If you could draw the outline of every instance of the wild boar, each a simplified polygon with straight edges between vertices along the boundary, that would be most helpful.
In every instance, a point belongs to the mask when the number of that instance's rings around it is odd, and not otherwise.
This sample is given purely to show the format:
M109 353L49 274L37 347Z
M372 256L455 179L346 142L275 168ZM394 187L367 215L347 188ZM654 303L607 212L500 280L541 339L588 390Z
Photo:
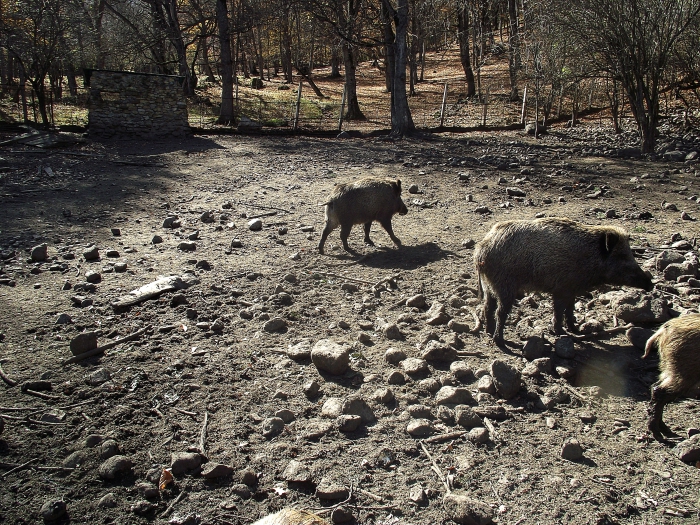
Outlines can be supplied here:
M392 240L397 246L401 246L401 242L394 234L391 222L392 217L396 214L405 215L408 211L401 197L401 180L386 180L372 177L368 177L354 182L336 185L324 206L326 222L318 248L320 254L324 254L324 245L330 232L339 226L341 227L340 236L345 250L354 253L347 241L353 225L364 224L365 237L364 242L371 246L375 246L369 236L372 221L378 221L387 232Z
M689 314L669 320L647 341L643 358L646 358L655 346L658 350L660 362L659 367L660 371L659 380L651 386L651 403L649 411L648 429L658 441L663 441L661 434L674 435L667 425L663 422L662 417L664 406L678 397L686 395L700 386L700 314Z
M576 296L603 284L622 285L652 290L651 276L642 270L635 260L629 244L629 235L624 229L613 226L587 226L565 218L546 218L533 220L515 220L496 223L475 248L474 258L479 288L479 296L483 301L483 316L487 331L498 345L502 345L504 324L519 291L549 292L553 297L554 315L552 321L555 332L561 334L564 315L570 330L577 331L574 310Z

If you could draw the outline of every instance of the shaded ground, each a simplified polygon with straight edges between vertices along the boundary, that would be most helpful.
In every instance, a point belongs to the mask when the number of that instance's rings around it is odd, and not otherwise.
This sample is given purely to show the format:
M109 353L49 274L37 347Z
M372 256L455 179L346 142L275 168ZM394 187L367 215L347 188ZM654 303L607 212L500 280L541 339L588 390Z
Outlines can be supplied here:
M622 334L605 340L576 343L576 357L566 363L576 372L567 382L555 372L525 378L517 396L507 401L477 391L477 378L499 357L523 370L521 321L528 316L536 328L552 317L550 297L531 296L514 309L505 331L513 353L503 354L482 334L455 334L444 325L427 326L425 310L399 305L402 299L423 293L429 305L441 301L454 319L473 325L471 309L475 305L471 241L480 239L495 221L540 214L569 217L589 224L612 223L628 228L643 260L677 233L694 244L698 222L681 219L681 212L698 217L696 164L625 156L631 137L612 138L604 128L558 129L538 140L516 132L493 135L433 135L395 142L382 139L331 140L299 137L197 137L184 141L91 143L47 151L20 146L2 147L0 198L0 359L5 372L18 386L0 385L5 428L0 438L0 522L37 524L42 504L55 498L65 500L70 523L159 523L199 514L202 523L247 523L288 505L322 513L342 501L357 523L388 523L392 514L405 523L441 523L447 519L441 502L446 490L433 467L457 490L489 505L497 523L693 523L699 519L697 468L679 461L669 447L644 439L648 390L656 372ZM324 221L321 204L335 183L367 175L402 178L408 215L394 218L394 230L405 246L397 250L377 224L371 233L377 248L363 247L360 227L354 227L349 243L361 253L353 258L339 248L338 230L329 237L324 257L315 252ZM462 435L423 445L405 430L417 414L432 420L432 436L463 430L435 400L435 389L450 384L466 387L475 396L474 408L502 406L506 411L489 413L489 441L479 444ZM403 375L405 384L389 384L390 372L403 369L384 360L388 347L418 358L431 336L461 347L470 372L455 377L448 364L431 364L424 376ZM340 376L320 374L310 360L288 359L287 348L308 338L312 345L324 337L352 346L351 370ZM122 311L111 308L111 301L162 276L194 272L200 283ZM220 478L204 479L199 468L175 475L175 481L160 492L152 488L173 454L202 448L208 461L233 468ZM321 410L330 398L362 397L377 418L352 432L341 432ZM103 355L65 366L71 340L82 331L97 331L100 345L143 328L149 329L138 340L118 345ZM698 424L698 402L686 399L668 407L665 418L680 435ZM112 439L134 467L106 481L97 473ZM579 304L578 317L613 327L613 313L594 293ZM582 461L562 460L562 443L575 436L585 449ZM698 295L669 296L672 310L697 309ZM687 150L699 147L696 138L667 130L668 149L683 141ZM263 437L266 421L277 413L287 421L279 435ZM43 398L21 391L22 382L50 381ZM50 261L32 264L29 249L47 242ZM94 291L75 291L90 270L101 274ZM396 322L403 339L389 341L379 328L386 322ZM259 232L247 229L250 217L272 212ZM555 390L567 394L548 411L540 401ZM368 284L342 288L346 277L371 283L395 277L374 289ZM343 487L329 500L316 496L332 481ZM99 261L86 262L82 252L92 243L100 249ZM266 332L266 321L283 318L284 329ZM180 217L180 228L162 227L169 213ZM527 193L521 200L505 195L514 185ZM194 251L178 249L196 231ZM312 379L321 387L318 395L306 395ZM290 473L290 461L300 461L302 472ZM70 315L69 324L55 324L61 313ZM113 508L97 502L112 493ZM126 273L115 272L116 263L127 263ZM201 221L208 210L214 222ZM416 183L419 194L406 193Z

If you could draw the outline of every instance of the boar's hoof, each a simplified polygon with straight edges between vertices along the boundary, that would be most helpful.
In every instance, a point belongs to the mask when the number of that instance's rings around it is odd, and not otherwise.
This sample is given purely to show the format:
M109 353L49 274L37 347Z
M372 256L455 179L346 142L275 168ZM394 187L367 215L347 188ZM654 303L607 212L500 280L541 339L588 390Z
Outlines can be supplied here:
M365 244L373 247L375 246L374 242L369 239L364 240Z

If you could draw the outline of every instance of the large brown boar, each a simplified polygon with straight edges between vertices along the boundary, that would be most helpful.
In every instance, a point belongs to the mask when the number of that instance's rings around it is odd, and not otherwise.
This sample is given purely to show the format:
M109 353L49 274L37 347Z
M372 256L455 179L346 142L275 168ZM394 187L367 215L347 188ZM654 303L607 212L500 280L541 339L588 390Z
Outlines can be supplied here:
M660 361L659 367L660 371L659 380L652 386L648 425L649 430L657 440L663 441L661 434L673 435L673 433L663 421L662 417L664 406L678 397L686 395L700 385L700 314L690 314L667 321L647 342L643 358L648 356L654 346L658 349Z
M391 223L392 216L396 214L405 215L408 211L401 197L401 180L386 180L372 177L368 177L355 182L336 185L324 206L326 222L318 248L320 253L324 254L324 245L329 233L339 226L341 227L340 236L345 250L352 253L347 241L353 225L364 224L365 237L364 242L369 245L374 246L369 236L372 221L378 221L387 232L396 246L401 246L401 242L394 234Z
M495 224L475 249L474 258L479 287L479 294L483 299L483 315L487 331L498 345L502 345L504 324L518 293L522 291L535 291L552 293L554 306L553 327L556 333L561 333L564 315L570 330L576 331L574 305L576 296L604 284L623 285L651 290L652 284L650 276L639 267L630 248L628 233L621 228L612 226L587 226L565 218L544 218L546 219L505 221Z

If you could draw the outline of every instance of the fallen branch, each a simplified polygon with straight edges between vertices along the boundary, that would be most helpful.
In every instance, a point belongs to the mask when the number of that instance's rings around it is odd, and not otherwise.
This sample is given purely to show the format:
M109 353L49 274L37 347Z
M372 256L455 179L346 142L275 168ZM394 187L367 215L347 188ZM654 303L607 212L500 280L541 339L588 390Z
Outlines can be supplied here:
M458 351L457 354L458 357L477 357L484 358L487 356L481 352L475 351Z
M189 411L175 407L172 407L172 409L179 413L193 417L196 417L198 413Z
M375 283L360 279L353 278L330 272L315 271L311 273L314 273L335 278L342 279L357 283L364 284L371 286L375 286L379 283ZM380 281L380 284L382 282L384 281Z
M31 411L36 412L44 410L44 408L26 407L0 407L0 412L28 411Z
M139 162L120 160L111 160L111 162L117 164L134 166L153 167L166 167L166 164L162 163L144 162Z
M422 441L420 443L422 449L431 462L431 468L437 475L440 480L444 485L448 494L452 491L451 490L447 481L445 478L429 452Z
M106 344L102 346L89 351L74 356L66 360L61 364L65 365L75 363L85 359L102 353L120 344L134 340L140 337L144 333L150 329L150 325L137 331L130 335Z
M59 466L32 466L31 468L36 470L45 471L64 470L69 471L76 470L76 468ZM24 466L19 464L13 463L0 462L0 468L13 468ZM6 476L8 473L5 473Z
M377 495L365 490L360 488L356 488L355 490L359 493L376 501L380 503L384 501L384 497Z
M631 322L623 326L618 326L610 329L606 329L598 332L594 332L587 334L568 334L568 336L577 341L582 341L586 340L602 338L611 336L626 331L634 326Z
M17 385L17 381L15 381L8 377L3 370L1 364L0 367L0 378L7 384L11 387L13 387Z
M62 398L59 396L53 395L29 389L23 389L22 392L30 395L44 399L51 400L59 400Z
M276 207L272 206L263 205L252 203L245 201L239 200L236 202L240 205L260 208L265 209L275 210L282 211L286 213L291 214L292 212L286 209Z
M0 478L4 478L10 474L12 473L23 469L29 465L37 461L38 461L38 457L28 461L15 467L8 471L4 473L3 474Z
M272 212L268 212L252 216L246 216L247 219L251 220L253 219L265 217L277 215L278 211L270 211Z
M181 492L177 497L166 509L160 516L164 518L167 517L174 511L174 507L187 496L187 492Z
M206 455L205 450L205 446L207 434L208 412L205 411L204 419L203 424L200 435L200 450L201 454Z
M456 431L452 432L443 434L435 435L425 439L424 442L429 443L440 443L460 438L469 433L465 431Z

